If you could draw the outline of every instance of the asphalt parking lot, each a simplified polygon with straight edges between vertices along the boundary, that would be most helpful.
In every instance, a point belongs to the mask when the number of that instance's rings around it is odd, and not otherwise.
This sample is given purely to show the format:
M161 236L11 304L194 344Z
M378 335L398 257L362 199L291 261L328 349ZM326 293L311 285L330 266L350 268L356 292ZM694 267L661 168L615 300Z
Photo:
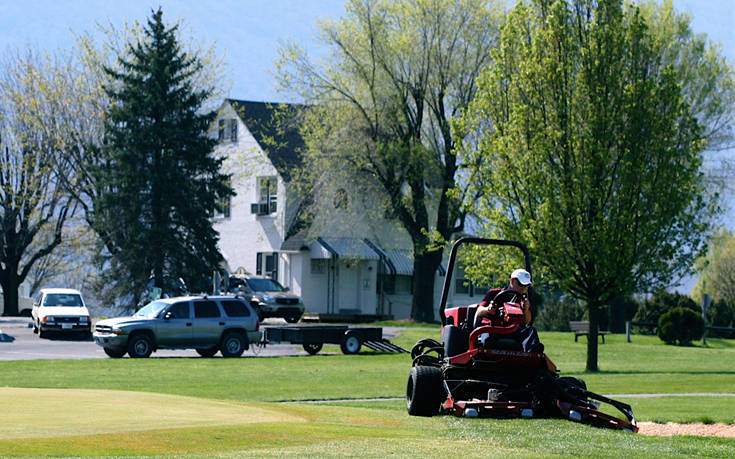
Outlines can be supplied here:
M100 346L96 345L92 339L82 339L77 336L52 336L48 338L40 338L32 332L30 319L20 318L0 318L0 360L71 359L82 359L109 358L104 352ZM253 347L244 353L242 358L251 358L257 356L271 357L282 356L308 356L301 345L285 344L270 344L265 347ZM193 350L160 350L152 354L150 358L202 358ZM287 325L282 319L267 319L265 325ZM333 350L323 350L319 354L342 354L336 345ZM218 353L215 358L222 358ZM254 349L260 351L255 354Z

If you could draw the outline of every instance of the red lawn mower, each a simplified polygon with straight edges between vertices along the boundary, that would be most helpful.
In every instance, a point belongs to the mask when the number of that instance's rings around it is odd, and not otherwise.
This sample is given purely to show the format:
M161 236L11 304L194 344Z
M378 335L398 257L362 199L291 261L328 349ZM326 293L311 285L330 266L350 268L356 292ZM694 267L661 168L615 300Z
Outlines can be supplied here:
M544 353L524 352L521 343L512 335L523 326L522 293L514 290L503 290L493 299L493 307L499 311L496 319L487 324L475 325L476 304L446 308L447 300L458 249L464 244L494 245L515 247L523 251L527 271L531 271L528 250L522 243L512 241L478 238L462 238L455 243L451 252L440 304L440 315L442 323L441 344L432 339L421 339L412 349L413 364L407 384L407 407L409 415L430 416L438 414L453 414L458 416L507 418L514 417L557 417L601 427L637 432L638 428L630 405L588 391L583 380L573 377L560 377L557 368ZM625 419L600 411L601 402L611 406L624 415Z

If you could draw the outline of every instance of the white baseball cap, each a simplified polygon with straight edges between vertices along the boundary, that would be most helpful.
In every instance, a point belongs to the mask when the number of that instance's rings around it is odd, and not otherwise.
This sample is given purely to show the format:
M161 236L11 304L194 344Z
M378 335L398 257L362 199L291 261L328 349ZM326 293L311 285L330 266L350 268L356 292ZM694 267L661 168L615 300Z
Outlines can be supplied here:
M531 276L529 272L524 269L517 269L512 272L510 277L517 279L523 286L532 284Z

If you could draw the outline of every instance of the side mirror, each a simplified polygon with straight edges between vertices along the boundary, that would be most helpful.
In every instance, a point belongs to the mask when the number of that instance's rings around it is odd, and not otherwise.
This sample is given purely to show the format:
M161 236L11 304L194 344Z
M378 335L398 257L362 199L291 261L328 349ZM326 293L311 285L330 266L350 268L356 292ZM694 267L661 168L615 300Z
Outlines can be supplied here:
M285 287L285 291L288 292L290 291L290 287Z

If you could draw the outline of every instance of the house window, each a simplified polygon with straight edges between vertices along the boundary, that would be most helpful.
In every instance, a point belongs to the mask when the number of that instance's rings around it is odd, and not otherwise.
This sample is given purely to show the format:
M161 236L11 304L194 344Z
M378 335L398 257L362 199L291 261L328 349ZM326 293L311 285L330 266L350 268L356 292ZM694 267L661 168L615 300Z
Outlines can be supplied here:
M471 294L472 289L472 285L470 280L465 278L456 279L455 293L460 294Z
M231 215L231 196L227 196L217 200L213 214L212 214L215 219L229 219ZM227 185L230 186L230 182L228 181Z
M378 292L382 288L383 292L390 295L397 294L411 294L413 290L412 286L413 280L411 275L380 275L378 278Z
M326 274L327 270L327 259L311 259L311 274L318 275L322 275Z
M274 280L278 279L278 252L270 253L258 252L256 255L256 275L260 275L269 277Z
M220 142L224 142L228 140L232 142L237 142L237 119L218 119L218 125L217 140Z
M218 122L218 132L217 139L219 142L223 142L225 138L225 120L223 119L219 119Z
M267 213L275 213L277 209L277 177L258 177L258 203L265 206Z
M234 143L235 142L237 142L238 135L237 128L237 121L236 119L232 119L230 120L229 121L230 126L229 132L230 130L230 141Z

